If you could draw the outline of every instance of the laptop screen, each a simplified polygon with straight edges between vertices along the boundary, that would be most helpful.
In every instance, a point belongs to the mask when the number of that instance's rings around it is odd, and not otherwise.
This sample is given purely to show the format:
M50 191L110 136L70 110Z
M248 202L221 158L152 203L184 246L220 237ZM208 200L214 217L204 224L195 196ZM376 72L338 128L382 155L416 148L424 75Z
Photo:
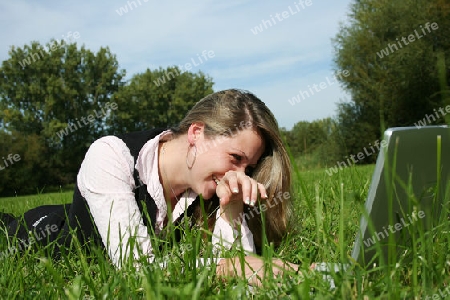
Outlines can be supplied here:
M438 224L441 218L447 218L441 212L446 211L446 204L450 199L450 128L446 126L430 126L421 128L411 127L403 127L391 128L385 131L368 195L360 222L360 226L352 253L352 258L363 266L369 266L378 265L382 262L397 261L401 255L409 255L413 236L417 236L419 230L423 232ZM440 147L440 156L437 154Z

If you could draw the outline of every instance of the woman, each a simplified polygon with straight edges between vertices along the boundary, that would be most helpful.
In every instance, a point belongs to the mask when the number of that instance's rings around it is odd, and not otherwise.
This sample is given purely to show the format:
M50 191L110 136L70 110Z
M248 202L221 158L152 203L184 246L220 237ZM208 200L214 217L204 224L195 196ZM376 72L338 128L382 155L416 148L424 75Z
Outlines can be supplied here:
M167 130L153 130L117 136L108 136L95 141L87 152L78 174L73 203L63 208L52 206L33 210L24 215L27 225L39 231L57 223L60 235L67 245L71 241L70 229L76 229L77 238L82 242L93 241L106 249L113 263L119 268L130 255L136 259L143 254L152 262L155 256L150 237L152 231L158 236L167 225L169 216L173 216L170 221L177 223L186 216L199 224L204 220L200 207L200 196L204 199L209 228L212 232L212 242L219 254L221 250L230 248L234 244L240 244L245 251L256 253L262 248L264 230L268 241L278 246L286 232L291 211L290 192L291 169L289 159L281 140L277 123L273 115L263 102L251 93L233 89L213 93L199 101L188 113L178 126ZM223 275L240 275L241 268L237 259L222 259L217 261L217 273ZM254 283L258 275L263 275L263 263L258 257L246 256L245 273ZM275 274L296 265L290 264L286 265L276 260ZM260 212L266 213L263 231ZM16 232L19 228L12 224L9 231ZM49 234L46 240L54 240L54 236ZM66 209L68 218L62 217Z

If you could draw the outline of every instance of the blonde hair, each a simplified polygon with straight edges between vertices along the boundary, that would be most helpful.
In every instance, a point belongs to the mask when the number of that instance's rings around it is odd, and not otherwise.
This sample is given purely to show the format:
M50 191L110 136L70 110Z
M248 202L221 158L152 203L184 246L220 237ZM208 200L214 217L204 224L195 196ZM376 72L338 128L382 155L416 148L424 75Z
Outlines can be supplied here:
M205 127L204 131L206 138L213 139L223 136L230 136L234 130L239 130L239 128L257 130L265 142L265 150L256 167L248 175L264 185L267 191L268 199L260 199L260 205L265 204L265 231L268 242L272 242L275 246L279 245L283 237L287 233L292 210L291 195L291 166L289 158L281 138L277 121L272 113L262 101L250 92L234 89L230 89L211 94L200 100L188 113L178 126L171 129L175 137L186 133L193 122L202 122ZM263 237L262 222L260 213L252 214L249 206L245 206L244 212L248 218L247 222L254 237L254 243L260 250L264 241ZM218 199L212 199L206 210L210 212L219 205ZM215 216L213 213L207 222L210 229L214 226Z

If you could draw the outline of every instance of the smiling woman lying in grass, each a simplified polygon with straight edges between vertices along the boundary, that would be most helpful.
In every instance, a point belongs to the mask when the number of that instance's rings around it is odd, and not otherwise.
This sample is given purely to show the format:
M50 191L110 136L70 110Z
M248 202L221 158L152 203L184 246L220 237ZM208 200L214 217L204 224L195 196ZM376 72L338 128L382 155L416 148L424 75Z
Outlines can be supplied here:
M18 220L9 224L9 232L25 240L29 229L39 232L55 224L60 229L56 232L49 232L45 240L58 242L60 251L64 251L73 240L72 228L81 244L92 242L106 250L113 264L119 268L130 258L136 261L144 255L150 263L154 261L156 252L152 244L151 235L163 237L169 224L208 227L211 233L218 275L242 276L242 271L252 283L257 283L264 275L264 261L250 254L244 257L245 262L235 258L220 258L232 247L237 246L248 253L260 253L265 240L278 246L288 230L288 224L291 211L291 168L289 159L281 140L278 125L273 115L263 102L251 93L232 89L214 93L200 100L176 127L168 129L156 129L117 136L108 136L95 141L89 148L79 171L72 205L39 207L26 213L24 217L27 228L18 225ZM274 260L273 272L275 276L287 269L298 269L297 265Z

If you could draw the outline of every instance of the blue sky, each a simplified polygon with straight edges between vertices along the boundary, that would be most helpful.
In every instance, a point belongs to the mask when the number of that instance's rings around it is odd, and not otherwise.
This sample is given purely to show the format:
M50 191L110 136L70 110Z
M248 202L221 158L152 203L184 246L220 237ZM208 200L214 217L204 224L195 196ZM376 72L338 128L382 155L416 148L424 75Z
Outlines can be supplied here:
M21 47L35 40L44 45L52 39L59 40L71 33L78 33L77 43L95 52L102 46L108 46L116 56L121 68L127 70L127 78L148 68L153 69L175 65L184 65L194 60L197 65L192 67L191 72L201 71L213 77L215 91L230 88L240 88L252 91L268 105L275 115L280 125L289 129L296 123L303 120L310 121L336 115L336 103L350 99L333 78L333 51L331 39L338 33L339 23L346 20L351 0L325 1L314 0L278 1L222 1L202 0L194 1L118 0L98 2L80 1L30 1L17 0L0 2L0 60L5 60L12 45ZM200 63L199 58L205 50L214 52L214 56Z

